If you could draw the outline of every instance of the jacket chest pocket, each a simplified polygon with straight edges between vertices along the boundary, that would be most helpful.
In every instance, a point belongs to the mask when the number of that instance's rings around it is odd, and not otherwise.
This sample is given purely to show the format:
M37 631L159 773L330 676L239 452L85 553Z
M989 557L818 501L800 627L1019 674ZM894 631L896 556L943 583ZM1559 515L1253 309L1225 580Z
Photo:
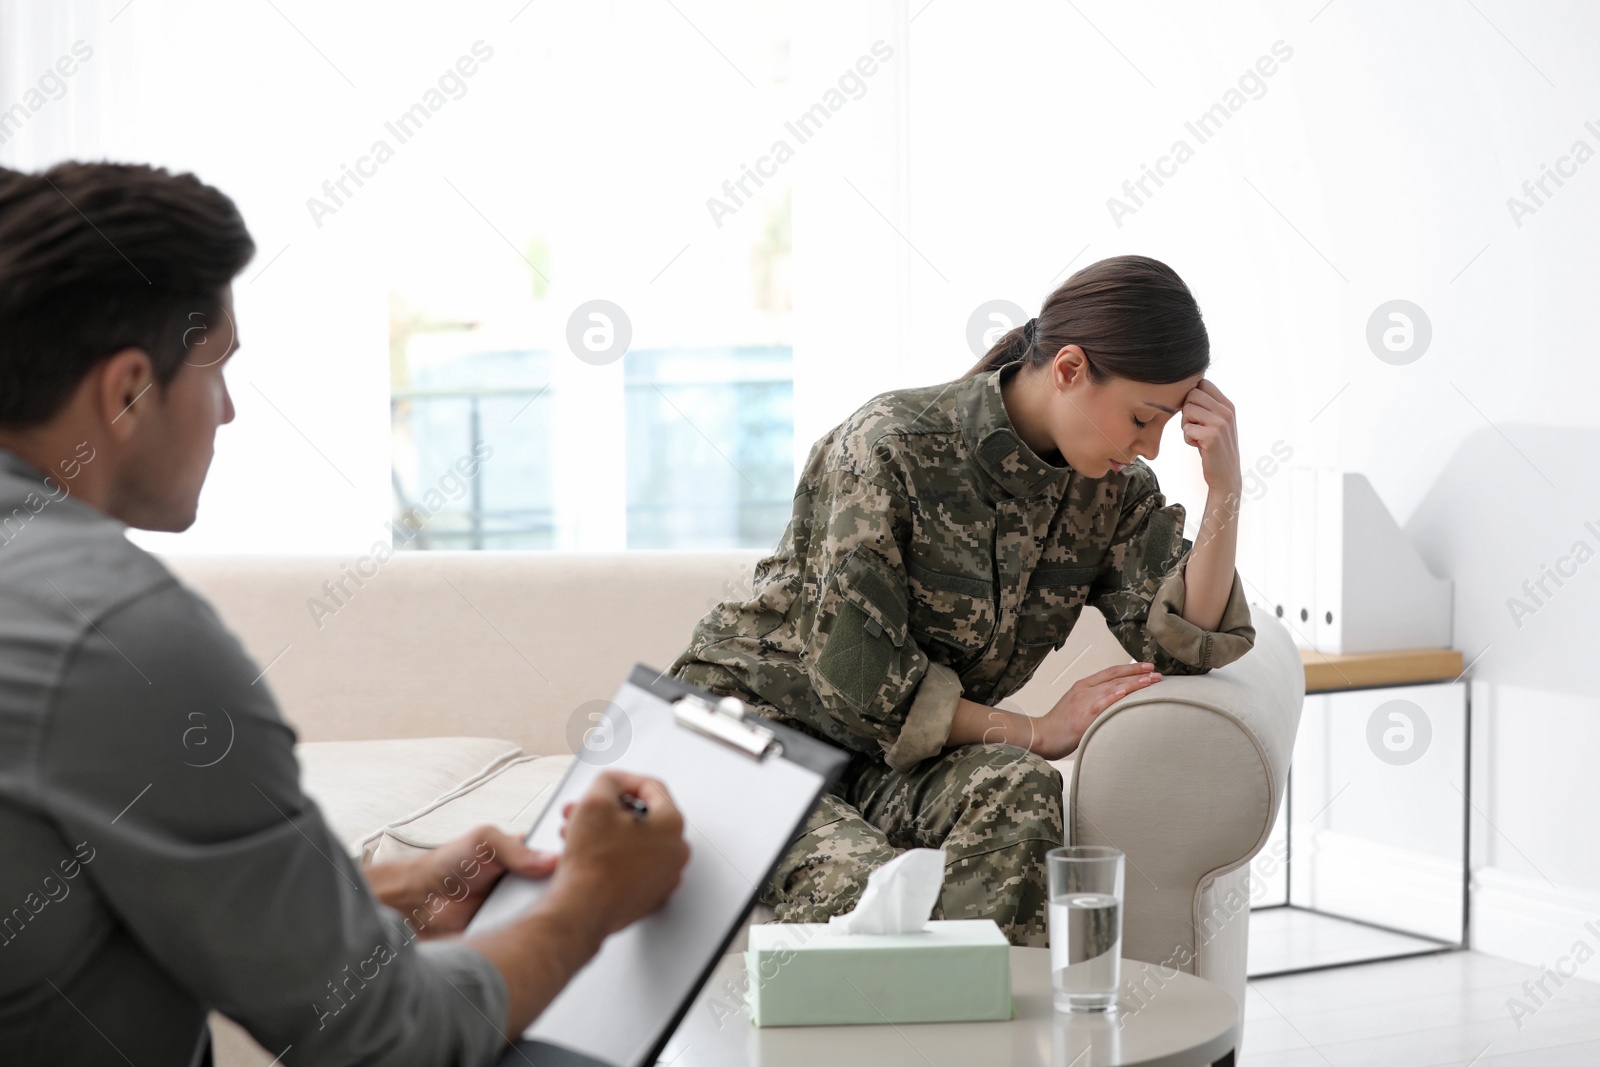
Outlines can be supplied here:
M1091 585L1099 569L1099 564L1041 564L1035 570L1030 581L1029 589L1019 610L1017 624L1017 644L1022 647L1050 646L1057 648L1064 644L1089 596Z
M910 600L910 623L913 634L952 648L956 655L945 665L955 667L980 652L988 645L996 626L996 596L993 580L934 570L908 559L907 571Z

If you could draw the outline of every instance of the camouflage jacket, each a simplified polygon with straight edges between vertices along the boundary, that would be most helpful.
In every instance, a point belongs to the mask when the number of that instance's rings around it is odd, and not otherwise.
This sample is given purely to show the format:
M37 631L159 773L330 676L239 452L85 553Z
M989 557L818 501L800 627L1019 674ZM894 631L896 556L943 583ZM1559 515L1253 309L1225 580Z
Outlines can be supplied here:
M939 386L893 391L873 399L814 445L794 495L792 517L775 551L756 566L751 596L721 602L698 623L689 646L670 669L685 681L770 706L778 719L903 770L943 748L960 696L991 706L1024 686L1047 655L1065 642L1085 604L1096 606L1125 650L1165 674L1197 674L1236 660L1253 646L1255 633L1238 572L1218 632L1207 632L1182 619L1185 566L1193 544L1182 536L1185 508L1167 504L1148 465L1137 460L1120 471L1093 479L1039 457L1015 433L1002 400L1001 383L1014 366Z

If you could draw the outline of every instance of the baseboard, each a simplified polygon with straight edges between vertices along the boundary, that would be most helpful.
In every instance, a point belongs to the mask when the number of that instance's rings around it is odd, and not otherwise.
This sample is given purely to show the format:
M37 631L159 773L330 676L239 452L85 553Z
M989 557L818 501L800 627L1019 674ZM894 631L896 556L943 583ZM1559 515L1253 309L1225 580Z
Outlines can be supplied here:
M1438 857L1325 829L1313 835L1309 858L1297 851L1294 902L1332 913L1450 942L1458 941L1461 934L1462 870L1460 860Z
M1537 967L1555 966L1565 958L1564 971L1578 967L1578 977L1600 982L1600 892L1552 886L1540 878L1486 866L1473 872L1471 947L1477 951Z
M1446 940L1456 940L1461 894L1460 863L1331 831L1318 832L1308 868L1297 872L1295 902L1335 913ZM1556 967L1600 983L1600 891L1553 886L1539 877L1486 866L1472 871L1470 949L1539 968Z

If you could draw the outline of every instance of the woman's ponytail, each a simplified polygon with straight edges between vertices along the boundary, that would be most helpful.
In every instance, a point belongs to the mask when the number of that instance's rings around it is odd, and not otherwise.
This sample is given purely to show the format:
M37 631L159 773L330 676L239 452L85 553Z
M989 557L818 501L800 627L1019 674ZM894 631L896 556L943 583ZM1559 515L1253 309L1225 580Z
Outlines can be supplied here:
M1001 336L976 365L962 377L968 378L997 369L1008 364L1025 360L1033 346L1037 319L1035 318L1008 331Z

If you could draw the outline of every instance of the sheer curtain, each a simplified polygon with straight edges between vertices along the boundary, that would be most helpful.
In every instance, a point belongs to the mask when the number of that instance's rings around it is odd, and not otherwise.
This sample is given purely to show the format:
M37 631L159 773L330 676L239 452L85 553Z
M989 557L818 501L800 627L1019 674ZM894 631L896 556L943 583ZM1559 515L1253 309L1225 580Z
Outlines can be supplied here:
M176 551L356 553L390 537L396 479L390 393L409 365L465 337L472 351L554 353L553 422L539 457L554 483L558 548L625 548L629 425L623 361L598 366L572 357L568 317L584 302L602 298L627 309L634 350L717 352L788 345L788 175L746 189L732 218L717 218L707 201L758 159L748 134L774 124L789 78L783 7L724 3L531 4L518 0L447 9L428 3L325 6L298 0L220 6L188 0L112 0L68 5L1 4L5 102L20 100L80 38L93 54L0 151L0 161L32 169L65 158L136 160L194 172L237 200L256 238L259 255L234 286L243 347L228 374L239 418L218 433L218 451L195 528L179 536L135 534L148 547ZM733 464L732 450L681 393L640 384L674 420L673 440L697 445L697 461ZM532 448L519 422L490 425L502 456ZM526 464L488 461L485 477L521 479ZM717 478L745 485L751 475L730 467ZM516 385L489 376L472 387Z
M67 81L67 91L30 118L21 136L1 147L6 163L31 169L69 158L147 162L194 173L228 193L240 205L258 245L257 258L234 285L242 346L227 372L238 421L218 431L216 456L195 527L183 535L132 535L150 548L183 551L347 551L370 546L388 516L389 482L385 289L378 272L369 219L351 217L319 231L307 223L304 199L342 152L366 140L366 109L346 84L310 49L269 5L121 2L3 5L7 102L82 40L93 53Z

